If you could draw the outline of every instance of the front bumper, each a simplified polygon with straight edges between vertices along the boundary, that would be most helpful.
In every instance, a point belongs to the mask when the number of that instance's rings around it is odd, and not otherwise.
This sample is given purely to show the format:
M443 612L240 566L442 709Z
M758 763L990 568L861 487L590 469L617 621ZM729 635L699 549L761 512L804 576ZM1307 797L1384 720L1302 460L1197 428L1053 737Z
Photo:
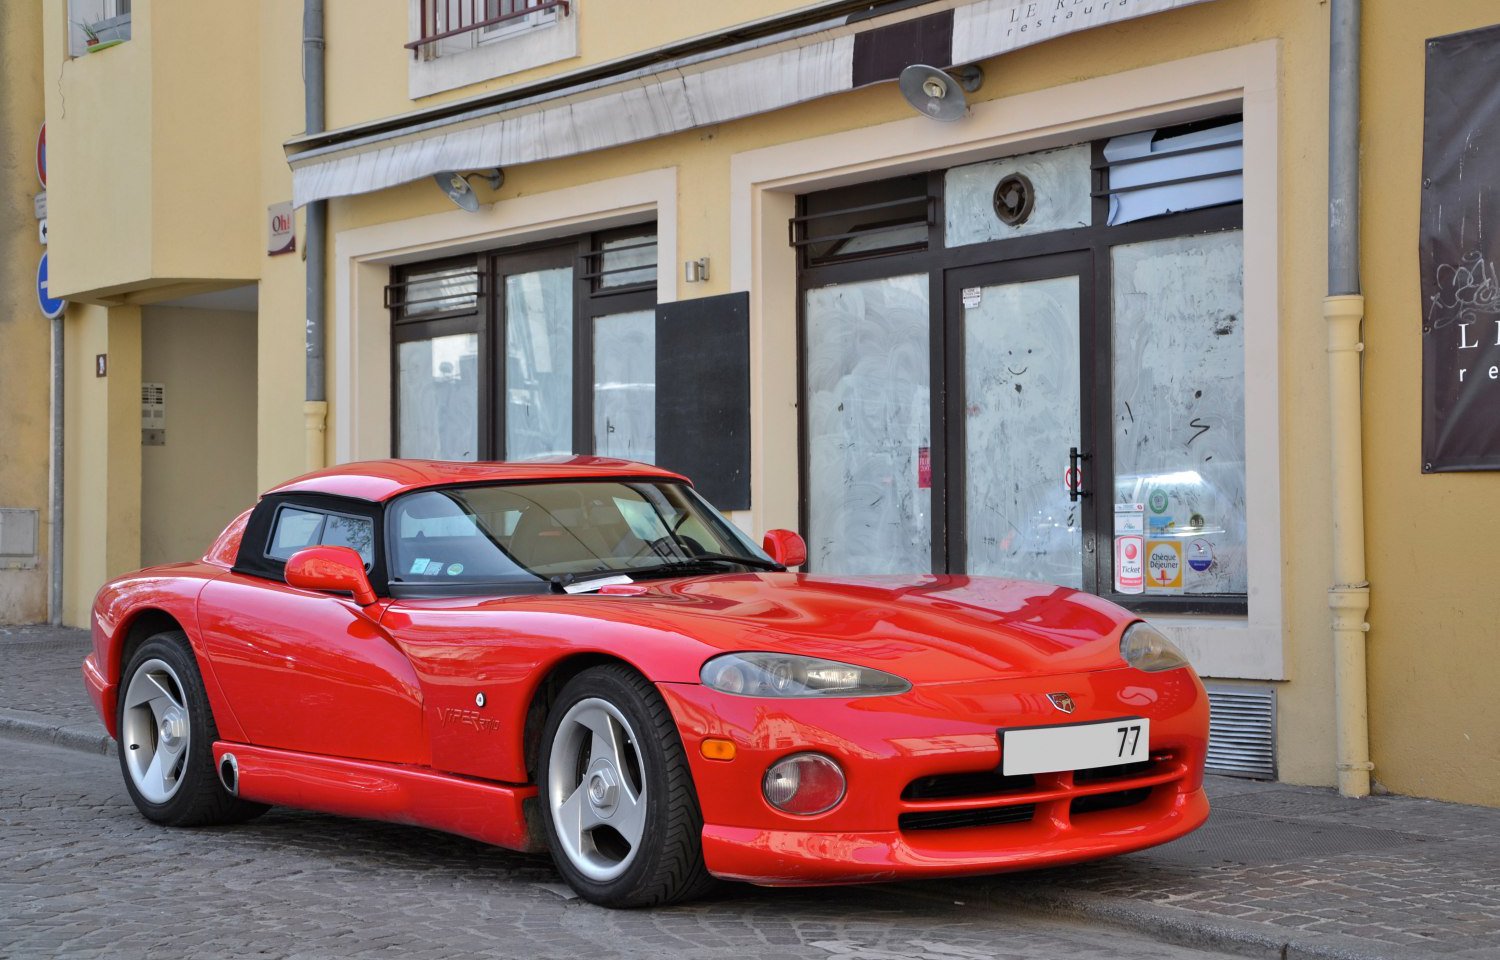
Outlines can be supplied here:
M1138 850L1175 839L1201 826L1209 813L1201 782L1208 727L1207 696L1190 669L1150 674L1127 668L1057 677L919 686L902 696L838 700L776 700L728 696L695 684L662 684L661 690L676 717L694 774L705 824L703 835L705 863L716 876L768 884L816 884L989 873L1066 864ZM1001 778L998 729L1114 719L1131 715L1151 718L1150 761L1128 767ZM843 801L827 813L811 817L787 815L764 802L759 785L767 767L781 757L808 749L834 757L845 770L849 788ZM728 762L705 759L698 746L708 736L734 741L736 758ZM1078 706L1072 715L1059 714L1045 694L1066 691Z
M116 722L116 702L117 690L116 685L110 683L99 668L95 653L89 653L82 662L82 673L85 687L106 730L112 738L117 737Z

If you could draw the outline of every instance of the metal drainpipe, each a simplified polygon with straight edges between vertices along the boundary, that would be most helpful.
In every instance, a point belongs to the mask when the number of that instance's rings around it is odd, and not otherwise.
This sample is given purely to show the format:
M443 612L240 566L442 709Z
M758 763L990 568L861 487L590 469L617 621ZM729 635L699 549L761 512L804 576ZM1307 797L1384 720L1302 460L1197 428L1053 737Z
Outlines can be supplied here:
M1367 615L1370 590L1366 578L1362 459L1362 345L1360 329L1364 313L1359 274L1359 164L1360 0L1331 0L1328 256L1328 295L1322 303L1328 338L1333 525L1332 538L1332 585L1328 592L1334 650L1338 787L1341 794L1352 798L1369 795L1372 766L1369 749L1366 654Z
M51 396L51 487L49 493L49 581L48 618L51 625L61 625L63 618L63 535L64 513L64 379L65 365L64 314L52 319Z
M327 414L325 353L326 299L326 201L319 200L307 205L305 225L306 241L306 388L304 408L305 445L305 465L309 471L326 466L326 420ZM303 63L305 94L305 128L308 135L325 130L324 28L324 0L304 0Z

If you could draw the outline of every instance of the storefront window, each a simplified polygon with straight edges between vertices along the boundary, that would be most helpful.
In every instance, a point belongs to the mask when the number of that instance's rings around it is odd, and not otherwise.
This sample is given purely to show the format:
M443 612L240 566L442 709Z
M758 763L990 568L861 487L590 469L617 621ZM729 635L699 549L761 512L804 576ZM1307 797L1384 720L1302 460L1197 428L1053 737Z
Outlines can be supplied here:
M822 573L942 572L1026 579L1080 588L1146 611L1241 613L1247 609L1245 398L1239 126L1233 116L971 164L801 197L788 231L799 260L803 528L810 547L809 569ZM866 236L899 235L900 243L864 242ZM1191 177L1168 177L1181 162L1193 167Z
M394 432L393 449L396 456L463 460L510 459L593 453L650 461L655 455L655 331L656 233L649 224L518 249L505 249L397 268L385 292L392 319Z
M594 323L594 452L599 455L648 462L655 460L655 311L643 310L597 317Z
M573 269L561 268L514 275L505 278L506 342L506 401L505 405L506 457L516 459L573 452L572 418L573 408Z
M805 303L809 499L808 512L810 558L818 571L836 573L892 573L931 569L931 491L924 464L930 462L928 279L922 274L809 289Z
M397 456L402 457L474 461L478 456L478 337L474 334L459 334L398 344L397 401L399 416Z
M1146 594L1244 594L1247 588L1242 231L1238 230L1113 247L1113 433L1115 502L1142 504L1146 530Z

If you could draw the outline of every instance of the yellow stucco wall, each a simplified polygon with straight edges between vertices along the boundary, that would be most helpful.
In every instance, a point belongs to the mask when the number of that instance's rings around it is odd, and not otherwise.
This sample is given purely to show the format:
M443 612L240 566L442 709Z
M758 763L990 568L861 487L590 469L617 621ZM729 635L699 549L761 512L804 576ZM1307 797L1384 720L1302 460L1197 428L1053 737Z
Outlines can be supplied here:
M38 562L33 569L7 569L0 563L0 624L36 622L47 616L48 462L50 447L50 322L41 315L34 292L36 267L44 250L38 238L32 198L41 188L35 172L34 145L43 120L40 10L29 4L0 4L0 63L4 63L4 82L0 84L0 451L0 506L38 511Z
M52 177L57 186L51 206L52 229L62 239L51 263L56 292L98 303L149 301L206 282L254 280L258 271L259 240L259 101L256 96L259 15L253 4L229 4L215 9L211 17L191 15L189 0L152 0L133 9L131 40L93 54L70 58L66 48L67 0L44 0L46 75L57 79L46 85Z
M1500 702L1492 693L1500 683L1500 595L1493 589L1493 574L1500 565L1500 524L1491 508L1499 480L1494 473L1421 473L1422 308L1418 259L1425 54L1425 39L1500 23L1500 8L1485 0L1424 4L1420 28L1414 29L1409 5L1396 0L1374 0L1366 4L1362 117L1362 279L1367 300L1364 326L1366 503L1369 576L1372 586L1369 645L1372 753L1377 781L1398 792L1500 806Z
M141 380L164 385L166 400L166 443L141 448L141 565L149 565L198 559L231 519L254 503L260 490L256 485L256 313L156 306L141 309Z
M65 414L67 425L65 445L65 496L67 511L64 533L64 620L71 626L87 626L93 596L106 579L140 567L141 458L140 429L141 339L139 308L70 304L66 316ZM96 375L96 356L106 355L106 376Z

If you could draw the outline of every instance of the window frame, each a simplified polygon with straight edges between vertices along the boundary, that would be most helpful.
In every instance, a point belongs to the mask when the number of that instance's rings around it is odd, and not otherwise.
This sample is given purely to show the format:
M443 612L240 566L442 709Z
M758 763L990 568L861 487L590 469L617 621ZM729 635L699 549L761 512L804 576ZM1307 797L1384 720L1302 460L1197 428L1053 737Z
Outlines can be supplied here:
M593 329L597 318L623 312L656 310L658 262L638 268L651 270L650 281L603 287L598 265L603 263L605 242L659 236L655 220L626 226L589 232L560 240L551 240L408 264L392 269L389 291L403 286L412 275L445 267L475 265L479 279L475 309L407 319L399 316L400 298L387 294L386 306L391 310L390 397L391 456L400 455L400 384L399 351L401 344L457 334L478 334L478 460L504 460L507 454L505 389L506 347L505 277L564 265L572 270L572 447L579 454L594 453L594 372Z
M1092 141L1092 221L1086 226L947 248L944 209L946 167L927 173L927 198L934 208L925 249L863 252L856 259L813 261L806 246L797 249L796 316L799 525L811 534L809 425L806 295L809 290L830 285L922 273L928 276L929 392L931 488L932 571L963 575L966 558L961 554L967 523L962 467L951 458L962 456L962 311L949 302L950 272L1070 255L1092 258L1088 273L1079 273L1081 291L1086 291L1080 323L1081 452L1088 455L1082 504L1082 589L1136 612L1246 616L1249 594L1126 595L1114 591L1113 550L1113 283L1111 250L1114 246L1244 229L1243 201L1169 214L1112 226L1107 224L1109 196L1103 139ZM798 219L808 215L807 195L799 195L794 209Z
M383 505L372 501L321 493L292 492L267 494L252 508L232 569L234 573L285 584L285 562L270 556L269 551L278 513L286 506L305 511L369 521L373 526L372 555L374 559L366 571L376 595L387 596L387 578L385 556Z

